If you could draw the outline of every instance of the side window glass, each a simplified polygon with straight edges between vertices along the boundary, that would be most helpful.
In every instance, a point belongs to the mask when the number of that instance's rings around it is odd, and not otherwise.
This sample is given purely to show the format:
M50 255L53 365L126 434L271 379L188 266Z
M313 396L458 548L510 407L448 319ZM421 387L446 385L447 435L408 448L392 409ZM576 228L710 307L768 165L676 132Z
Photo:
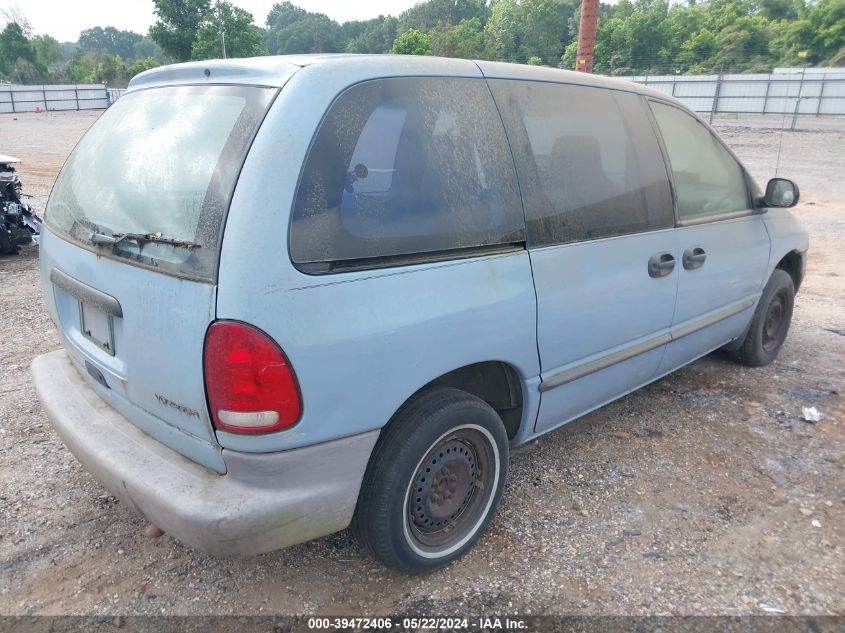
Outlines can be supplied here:
M351 87L334 101L321 125L307 157L294 205L290 234L290 249L293 261L319 273L339 262L429 253L484 246L524 242L524 223L512 159L502 123L483 80L452 78L395 78L365 82Z
M514 153L528 222L529 243L534 246L580 241L670 227L674 221L667 171L643 102L637 95L611 90L572 85L510 80L490 81L492 91L502 113Z
M658 102L651 102L651 107L659 126L667 151L677 190L679 216L682 221L748 209L748 197L744 175L739 164L704 125L691 115L678 108Z

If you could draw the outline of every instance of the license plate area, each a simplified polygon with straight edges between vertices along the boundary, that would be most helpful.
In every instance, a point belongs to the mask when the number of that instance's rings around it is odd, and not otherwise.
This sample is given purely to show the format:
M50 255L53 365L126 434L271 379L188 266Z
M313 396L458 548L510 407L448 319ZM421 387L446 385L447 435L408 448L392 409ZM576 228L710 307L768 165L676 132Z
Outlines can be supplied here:
M93 306L80 300L80 330L82 335L108 354L112 356L115 356L114 331L114 327L113 316L106 314Z

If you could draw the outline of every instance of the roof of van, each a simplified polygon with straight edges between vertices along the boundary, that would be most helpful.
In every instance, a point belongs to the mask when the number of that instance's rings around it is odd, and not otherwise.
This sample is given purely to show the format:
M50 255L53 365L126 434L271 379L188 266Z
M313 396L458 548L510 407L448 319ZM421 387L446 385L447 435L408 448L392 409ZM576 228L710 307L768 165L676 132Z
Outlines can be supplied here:
M410 56L387 54L304 54L201 61L162 66L140 73L129 82L129 89L171 84L221 83L239 83L280 87L295 73L303 67L323 68L327 72L348 70L352 66L358 68L371 67L375 77L383 73L387 76L418 75L478 77L533 80L586 85L639 93L672 100L666 93L626 80L541 66L426 56Z

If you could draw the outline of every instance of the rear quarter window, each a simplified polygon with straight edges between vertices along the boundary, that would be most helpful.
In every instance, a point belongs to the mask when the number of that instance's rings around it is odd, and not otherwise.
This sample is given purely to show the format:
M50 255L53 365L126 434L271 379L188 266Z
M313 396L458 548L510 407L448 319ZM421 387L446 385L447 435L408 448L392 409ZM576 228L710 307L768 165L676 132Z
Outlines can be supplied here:
M385 259L420 259L435 253L442 256L473 248L516 244L524 242L524 224L514 168L503 126L484 80L458 78L391 78L364 82L347 89L331 105L315 137L306 159L295 199L289 235L291 259L304 272L319 273L354 266L383 265Z

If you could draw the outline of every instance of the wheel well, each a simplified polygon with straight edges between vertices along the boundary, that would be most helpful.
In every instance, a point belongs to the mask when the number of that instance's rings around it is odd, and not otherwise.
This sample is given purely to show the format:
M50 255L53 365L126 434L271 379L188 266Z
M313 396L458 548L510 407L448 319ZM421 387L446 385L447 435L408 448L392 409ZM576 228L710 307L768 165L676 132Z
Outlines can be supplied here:
M523 412L523 404L522 383L516 370L507 363L499 361L487 361L473 364L451 371L431 381L417 392L436 386L456 388L476 396L488 403L500 416L505 426L508 438L513 439L519 429Z
M793 281L796 294L802 281L802 267L801 254L797 251L791 251L784 256L778 263L776 268L781 269L788 273L791 277Z

